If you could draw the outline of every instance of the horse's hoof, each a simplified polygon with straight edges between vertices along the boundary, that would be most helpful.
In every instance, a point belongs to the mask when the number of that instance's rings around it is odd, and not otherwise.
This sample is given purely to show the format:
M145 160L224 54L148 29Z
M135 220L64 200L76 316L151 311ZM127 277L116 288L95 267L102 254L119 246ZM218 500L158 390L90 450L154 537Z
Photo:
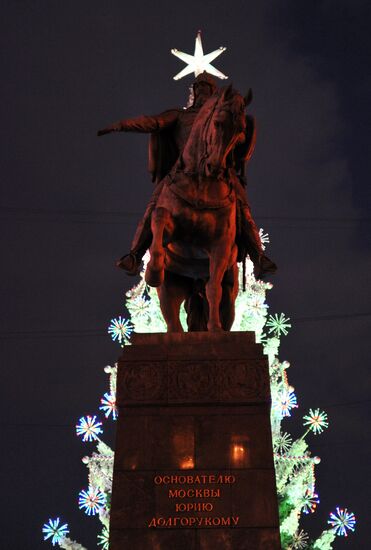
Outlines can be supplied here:
M158 270L158 271L150 269L147 268L145 275L145 279L147 284L152 287L160 287L164 280L164 270Z

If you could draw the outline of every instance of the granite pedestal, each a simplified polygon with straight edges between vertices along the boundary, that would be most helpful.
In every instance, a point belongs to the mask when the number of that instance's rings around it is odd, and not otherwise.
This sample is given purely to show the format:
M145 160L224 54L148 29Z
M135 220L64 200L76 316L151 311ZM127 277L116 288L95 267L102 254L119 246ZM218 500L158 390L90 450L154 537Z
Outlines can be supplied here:
M136 335L132 345L125 348L119 363L117 385L117 397L119 412L116 440L110 532L110 550L280 550L277 502L270 425L270 395L268 365L261 346L255 343L253 333L237 332L203 333Z

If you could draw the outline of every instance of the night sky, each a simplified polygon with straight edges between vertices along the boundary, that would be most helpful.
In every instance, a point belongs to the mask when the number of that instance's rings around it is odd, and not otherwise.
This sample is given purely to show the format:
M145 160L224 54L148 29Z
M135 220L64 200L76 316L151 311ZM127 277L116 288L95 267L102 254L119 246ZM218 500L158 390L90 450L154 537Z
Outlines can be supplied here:
M289 379L298 394L299 407L284 427L295 435L302 434L301 419L311 406L327 410L331 427L321 436L308 436L309 448L323 459L316 471L321 502L316 513L301 524L315 538L326 525L329 512L339 505L354 512L358 520L357 533L336 542L336 549L369 549L369 433L370 380L367 349L370 338L370 203L369 110L370 9L368 0L278 1L271 0L209 1L103 1L2 1L0 47L2 86L1 208L2 260L1 304L2 390L2 502L0 548L8 550L33 550L52 547L42 541L41 526L50 517L60 516L70 525L71 537L93 550L99 522L77 509L77 493L87 485L87 471L80 459L93 450L93 445L83 445L74 434L74 424L80 416L98 411L99 400L109 385L103 366L114 363L121 351L105 333L110 319L123 313L124 293L134 282L114 266L114 261L129 250L130 240L153 187L147 172L147 136L121 133L97 139L96 130L122 118L185 105L192 77L176 82L171 77L185 66L169 52L173 47L192 54L197 30L202 28L204 49L207 53L224 44L228 49L214 63L243 94L251 86L255 97L248 111L257 118L258 132L257 148L248 169L248 191L255 219L272 238L267 254L280 266L267 299L272 313L283 312L292 319L293 328L281 345L280 359L290 361Z

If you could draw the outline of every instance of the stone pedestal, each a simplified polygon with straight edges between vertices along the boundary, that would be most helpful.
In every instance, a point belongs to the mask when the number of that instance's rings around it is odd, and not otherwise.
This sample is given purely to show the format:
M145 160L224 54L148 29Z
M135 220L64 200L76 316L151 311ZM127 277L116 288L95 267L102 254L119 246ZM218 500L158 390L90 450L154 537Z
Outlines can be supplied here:
M126 347L119 363L117 386L119 414L116 441L110 532L110 550L280 550L277 506L270 423L270 398L268 365L260 345L256 344L253 333L204 333L136 335L132 346Z

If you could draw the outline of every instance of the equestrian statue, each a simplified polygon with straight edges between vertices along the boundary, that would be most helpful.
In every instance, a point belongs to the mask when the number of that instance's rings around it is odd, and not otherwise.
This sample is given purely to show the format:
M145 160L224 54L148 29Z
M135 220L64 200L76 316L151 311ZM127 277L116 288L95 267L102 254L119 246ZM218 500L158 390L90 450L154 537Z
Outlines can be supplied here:
M168 110L156 116L144 116L120 121L98 132L98 136L119 131L150 133L149 166L155 188L144 215L136 231L130 252L115 263L129 275L137 275L144 255L148 248L151 256L146 269L145 279L148 285L157 288L161 310L167 325L168 332L183 332L179 314L181 304L185 302L188 330L193 331L207 330L211 331L230 330L234 320L234 305L238 290L238 262L245 262L247 255L253 263L256 279L276 271L276 265L264 255L259 234L246 197L245 167L254 150L256 131L254 118L244 112L252 99L251 89L244 98L231 86L218 88L214 79L208 73L204 72L197 76L193 85L193 100L189 108Z

